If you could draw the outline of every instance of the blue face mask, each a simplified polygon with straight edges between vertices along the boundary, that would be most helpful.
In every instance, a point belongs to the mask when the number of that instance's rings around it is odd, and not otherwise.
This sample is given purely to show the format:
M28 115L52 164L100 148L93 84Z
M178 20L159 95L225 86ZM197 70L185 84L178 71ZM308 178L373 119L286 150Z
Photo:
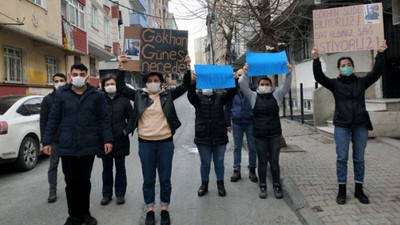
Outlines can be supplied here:
M341 72L341 75L344 76L348 76L352 75L354 71L352 66L344 66L346 67L342 67L340 68Z

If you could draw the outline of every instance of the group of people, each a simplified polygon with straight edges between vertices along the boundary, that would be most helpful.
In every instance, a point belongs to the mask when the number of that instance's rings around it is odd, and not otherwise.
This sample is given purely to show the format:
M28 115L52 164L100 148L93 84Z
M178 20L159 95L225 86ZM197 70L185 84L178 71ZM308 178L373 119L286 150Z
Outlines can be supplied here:
M227 196L224 184L224 158L229 132L233 132L234 144L234 162L231 182L237 182L241 177L241 154L243 139L245 132L249 151L249 180L259 184L259 198L267 198L267 167L270 163L274 196L279 199L283 197L279 161L282 133L279 112L282 100L290 89L292 78L292 66L288 63L288 73L281 88L275 88L272 81L267 76L259 78L257 84L254 88L246 75L248 68L247 64L234 74L236 87L228 89L224 92L218 92L211 89L196 90L196 75L191 73L190 66L191 61L188 55L185 59L187 70L180 85L173 88L163 88L164 77L161 73L151 72L143 75L144 89L129 89L125 83L125 72L121 70L127 61L123 54L119 61L120 70L117 75L108 74L102 78L100 91L88 83L88 68L82 64L73 64L68 75L71 81L67 84L67 77L63 74L53 75L54 91L45 97L42 104L41 119L41 130L44 153L51 155L48 177L50 186L48 202L56 202L57 168L59 157L62 162L62 169L65 177L68 211L69 217L64 225L95 225L98 221L89 213L91 184L90 178L95 156L101 157L103 164L103 184L101 206L111 203L114 189L117 204L124 204L127 184L125 158L129 153L129 135L137 129L138 141L138 152L141 164L143 179L142 192L147 209L145 225L155 225L155 194L156 174L158 173L160 187L161 225L171 224L168 209L172 190L171 177L174 148L173 136L181 125L173 101L187 92L187 98L195 109L195 143L199 152L201 184L197 192L200 197L205 195L208 191L210 168L213 160L216 175L218 194L222 197ZM382 71L384 59L383 54L387 47L385 42L381 43L374 68L367 76L360 78L354 75L354 63L351 58L345 57L338 60L339 77L332 79L327 78L322 71L318 51L315 47L311 52L314 59L313 70L316 81L332 91L335 98L335 114L334 118L337 159L337 174L339 190L336 200L338 204L344 204L346 200L347 164L350 139L353 143L353 157L356 188L355 195L361 203L368 204L369 200L363 191L364 169L364 157L370 121L365 106L364 94L366 89L378 79ZM113 173L114 163L116 168L115 183ZM258 168L258 179L256 174Z

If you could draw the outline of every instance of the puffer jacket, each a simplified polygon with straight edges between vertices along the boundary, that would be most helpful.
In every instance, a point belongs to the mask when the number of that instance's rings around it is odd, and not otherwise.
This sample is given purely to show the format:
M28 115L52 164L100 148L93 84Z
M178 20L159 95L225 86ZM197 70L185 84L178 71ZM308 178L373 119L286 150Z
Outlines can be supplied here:
M103 92L105 98L107 103L108 114L110 118L112 128L113 138L113 151L105 156L103 148L101 145L99 157L116 157L125 156L129 155L130 151L130 145L129 134L133 132L132 121L133 109L129 99L117 93L113 99L110 98L107 93ZM122 132L125 131L126 135Z
M370 123L368 114L366 110L365 101L365 90L381 77L384 67L384 53L378 53L375 58L375 64L372 71L368 73L365 77L358 77L353 74L348 77L342 76L331 79L325 76L322 70L320 59L314 59L313 64L313 71L315 80L323 86L330 90L333 94L335 101L335 109L333 121L333 124L339 126L348 126L365 124L366 125Z
M188 98L189 102L193 105L196 110L195 127L195 134L194 143L199 144L212 145L214 146L228 143L228 139L226 126L224 109L224 105L231 101L234 97L236 92L236 88L231 88L226 92L222 94L214 92L212 96L206 96L202 94L196 92L196 86L194 83L188 91Z
M77 95L72 89L72 84L67 84L59 88L56 93L54 101L50 111L49 118L42 140L42 145L49 145L53 143L56 131L59 129L60 134L58 150L60 156L75 156L96 155L98 152L99 141L103 139L103 144L113 142L111 124L108 116L106 102L102 93L90 84L86 84L87 88L82 95Z

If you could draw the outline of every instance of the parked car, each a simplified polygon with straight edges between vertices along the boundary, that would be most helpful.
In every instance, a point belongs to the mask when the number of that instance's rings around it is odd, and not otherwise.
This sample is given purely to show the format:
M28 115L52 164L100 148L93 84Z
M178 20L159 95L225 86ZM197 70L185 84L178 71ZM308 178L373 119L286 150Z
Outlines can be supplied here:
M39 120L41 103L43 99L43 96L37 95L11 95L9 96L0 96L0 163L14 163L16 168L22 171L30 170L36 166L38 158L41 153Z

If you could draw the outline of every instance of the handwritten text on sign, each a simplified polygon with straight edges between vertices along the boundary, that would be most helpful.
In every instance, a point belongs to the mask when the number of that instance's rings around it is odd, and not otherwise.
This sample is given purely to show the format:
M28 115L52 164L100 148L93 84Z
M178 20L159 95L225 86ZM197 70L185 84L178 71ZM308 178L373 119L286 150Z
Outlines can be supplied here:
M188 37L188 32L186 31L171 30L155 29L143 29L141 36L142 45L141 50L141 71L150 72L173 73L185 73L187 68L184 61L187 53Z
M350 6L318 10L313 10L314 43L321 53L342 52L378 49L381 41L385 38L384 37L382 11L382 3L374 3L374 4ZM371 9L377 10L373 14L377 16L371 17L369 13L373 13Z

